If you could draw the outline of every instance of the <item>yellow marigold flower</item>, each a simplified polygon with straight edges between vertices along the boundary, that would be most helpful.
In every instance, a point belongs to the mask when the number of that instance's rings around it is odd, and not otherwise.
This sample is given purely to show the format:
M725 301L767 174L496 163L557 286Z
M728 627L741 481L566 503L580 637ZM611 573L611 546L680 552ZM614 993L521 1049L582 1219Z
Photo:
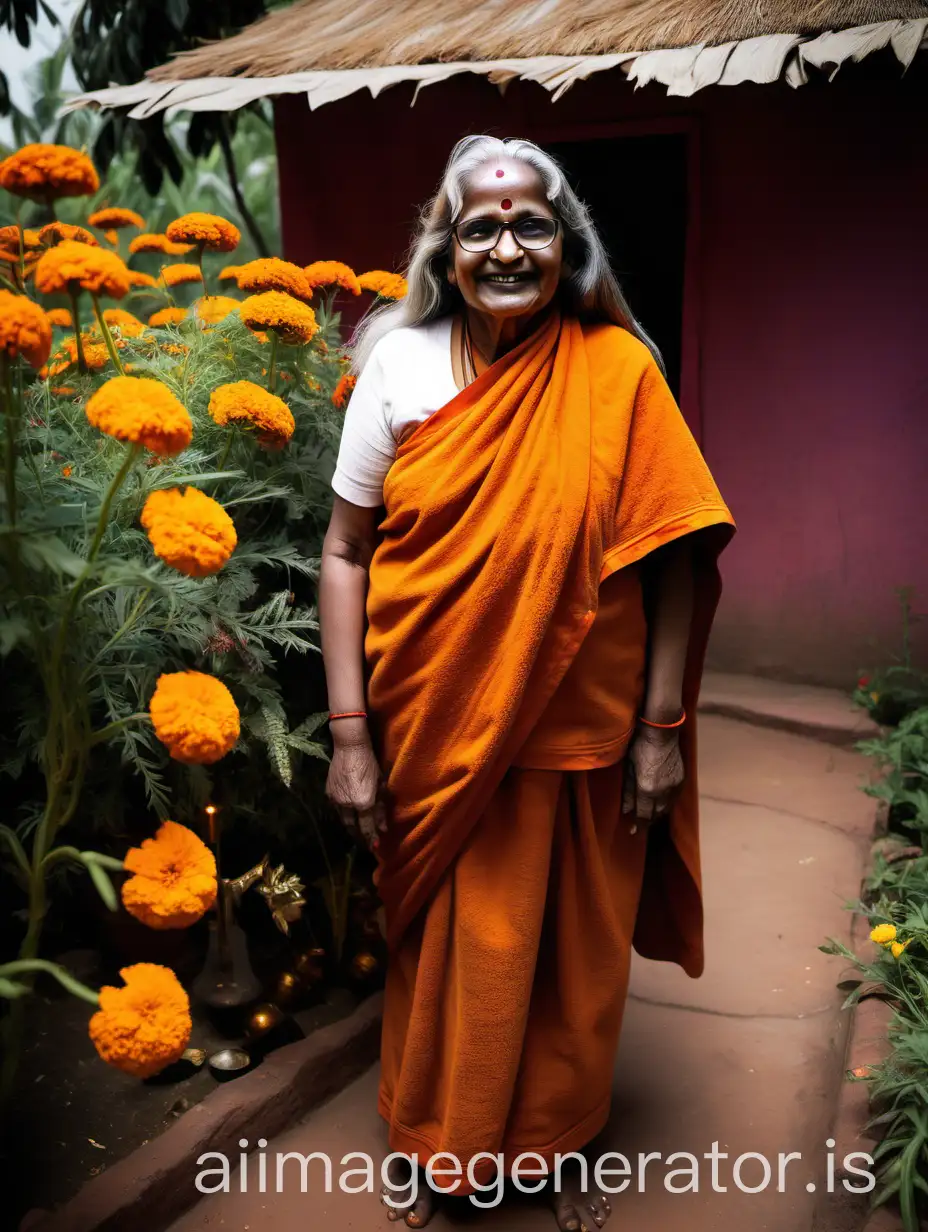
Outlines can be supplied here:
M240 731L240 718L238 709L228 688L216 677L195 670L161 674L150 702L150 712L156 735L167 747L172 758L187 764L211 764L221 759L236 745Z
M911 938L903 943L896 941L892 943L890 948L894 958L898 959L911 943Z
M309 342L318 329L314 312L311 308L289 295L281 292L270 291L249 296L240 306L241 319L252 331L274 330L283 342L296 344Z
M93 234L83 227L58 221L54 221L40 228L38 235L43 246L52 246L67 240L75 241L93 246L99 246L99 242Z
M877 944L885 946L896 940L897 930L895 926L891 924L880 924L872 929L870 936L871 941Z
M250 381L245 380L225 384L216 388L211 395L208 409L210 415L216 423L222 426L232 423L239 423L257 429L262 443L280 446L290 440L295 429L295 421L290 410L282 399Z
M373 270L359 275L359 284L363 290L370 291L389 299L401 299L407 294L407 280L401 275L381 270Z
M190 577L201 577L217 573L230 557L237 543L237 535L231 518L219 503L195 487L189 486L183 490L179 488L154 490L148 497L142 511L141 520L156 555L172 567Z
M13 194L47 202L64 197L88 195L99 190L99 177L90 159L84 154L67 146L53 144L35 143L26 145L0 162L0 187Z
M95 294L104 294L120 299L129 291L129 271L117 253L80 242L66 240L46 250L37 263L35 277L37 290L46 294L68 292L73 288L80 288Z
M153 287L157 286L157 280L152 276L141 271L129 270L129 275L130 285L134 287Z
M77 362L78 358L76 339L73 334L62 338L58 348L52 356L46 372L39 375L56 376ZM82 341L85 364L90 372L101 371L110 361L109 352L105 344L92 334L82 333ZM117 340L117 346L124 347L124 343Z
M190 263L175 263L177 264L162 266L161 275L166 285L170 287L192 282L202 281L202 273L197 265Z
M241 238L239 229L227 220L217 215L198 212L191 212L173 221L167 226L165 234L170 241L201 245L214 251L229 252L237 247Z
M153 378L125 376L116 376L107 381L86 401L86 415L91 424L116 439L141 444L155 453L171 456L179 453L189 445L192 437L192 422L186 409L162 382Z
M68 309L62 308L51 308L46 314L49 321L53 326L66 327L73 327L73 322L71 313Z
M186 928L196 922L214 905L217 895L217 869L213 853L193 831L168 819L161 824L155 835L127 852L124 862L125 869L134 875L123 884L121 893L122 901L129 913L151 928L160 930Z
M44 310L25 296L17 295L5 290L0 290L0 351L10 359L22 356L34 369L40 369L47 362L51 349L52 333L51 324Z
M191 250L192 245L174 243L168 239L166 235L158 233L147 233L134 237L129 244L129 253L159 253L167 255L183 255Z
M118 1069L140 1079L150 1078L180 1058L187 1047L192 1029L189 999L173 971L163 966L149 963L139 963L121 969L119 973L125 987L102 986L99 996L100 1009L90 1018L89 1035L98 1053L104 1061Z
M312 288L323 286L337 285L357 296L361 293L361 287L357 276L349 266L341 262L335 261L318 261L312 263L304 268L304 272Z
M117 229L132 226L144 231L145 225L145 220L135 211L119 207L106 207L91 213L87 219L88 225L106 230Z
M114 247L118 247L119 239L118 231L111 229L104 231L104 237L107 241L110 244Z
M218 275L218 280L221 281L237 279L238 272L242 267L238 265L231 264L224 267Z
M198 322L202 325L214 325L225 319L231 312L237 312L240 306L240 301L229 296L214 295L201 297L192 306L192 310Z
M876 704L879 700L880 694L876 691L872 691L869 695L872 701Z
M104 310L103 318L108 326L118 328L124 337L137 337L145 333L146 325L132 313L122 309L113 308Z
M355 386L357 378L352 374L346 373L341 376L332 395L332 403L338 410L344 410L346 406L351 393Z
M153 313L148 320L149 326L156 327L178 324L186 319L186 310L175 307L167 307Z
M160 349L163 353L171 355L180 355L189 353L190 347L182 344L169 343L161 345ZM174 373L178 374L181 372L181 368L177 368Z
M237 267L236 279L240 289L252 292L278 291L287 293L299 299L308 299L312 297L313 289L303 270L297 265L278 258L261 258Z

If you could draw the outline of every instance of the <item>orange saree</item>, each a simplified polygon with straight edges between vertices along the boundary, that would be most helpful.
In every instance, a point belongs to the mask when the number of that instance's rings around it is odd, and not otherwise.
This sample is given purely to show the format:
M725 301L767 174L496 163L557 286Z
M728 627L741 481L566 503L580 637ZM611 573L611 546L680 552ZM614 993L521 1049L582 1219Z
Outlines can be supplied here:
M703 968L695 751L696 701L708 635L719 596L718 554L732 533L732 518L648 350L614 325L587 325L554 315L403 441L385 484L382 535L371 564L367 611L368 710L385 780L389 825L380 843L378 877L391 955L386 986L380 1100L393 1149L428 1156L451 1151L464 1165L479 1154L537 1152L545 1158L583 1146L606 1122L631 951L679 962L693 976ZM697 591L683 693L689 719L680 736L687 780L668 821L632 836L620 816L623 761L643 695L648 634L637 563L658 546L694 534Z

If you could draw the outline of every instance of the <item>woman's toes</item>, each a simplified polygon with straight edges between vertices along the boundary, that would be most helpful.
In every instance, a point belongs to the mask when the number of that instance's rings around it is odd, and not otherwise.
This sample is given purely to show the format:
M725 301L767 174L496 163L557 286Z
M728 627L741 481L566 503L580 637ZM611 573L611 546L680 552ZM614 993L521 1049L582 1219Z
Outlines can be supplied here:
M590 1199L588 1204L590 1213L597 1228L603 1227L611 1213L611 1209L605 1197L595 1197Z
M555 1213L556 1221L561 1232L584 1232L583 1225L575 1207L572 1202L565 1200L556 1204Z
M409 1227L416 1228L424 1228L430 1221L434 1212L430 1195L424 1195L418 1199L406 1215L406 1222Z

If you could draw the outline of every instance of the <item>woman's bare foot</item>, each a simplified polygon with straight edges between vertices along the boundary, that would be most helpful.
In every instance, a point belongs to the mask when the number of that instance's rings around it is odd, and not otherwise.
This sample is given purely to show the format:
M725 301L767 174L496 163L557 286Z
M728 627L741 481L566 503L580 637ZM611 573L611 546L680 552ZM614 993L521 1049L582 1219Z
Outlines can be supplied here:
M603 1227L611 1214L611 1206L606 1195L597 1192L585 1193L581 1183L580 1166L574 1161L568 1161L562 1169L560 1190L556 1191L551 1181L547 1191L553 1212L560 1232L592 1232Z
M415 1186L411 1185L410 1163L402 1159L392 1159L388 1166L388 1175L391 1187L382 1188L380 1196L390 1222L404 1221L408 1227L424 1228L434 1216L436 1194L428 1183L424 1169L418 1168Z

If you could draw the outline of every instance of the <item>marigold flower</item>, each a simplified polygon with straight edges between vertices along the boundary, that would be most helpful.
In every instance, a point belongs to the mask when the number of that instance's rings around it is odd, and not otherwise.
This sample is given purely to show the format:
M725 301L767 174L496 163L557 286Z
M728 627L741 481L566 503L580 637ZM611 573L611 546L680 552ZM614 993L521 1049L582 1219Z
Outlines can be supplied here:
M308 342L318 330L315 314L311 308L291 296L281 292L270 291L249 296L240 306L240 317L252 331L274 330L283 342L295 344Z
M150 1078L181 1058L187 1046L192 1029L189 999L173 971L163 966L149 963L139 963L121 969L119 973L125 987L102 986L99 996L100 1009L89 1020L89 1035L98 1053L105 1062L137 1078Z
M119 241L119 236L118 231L111 229L104 231L104 237L108 243L114 247L118 247Z
M67 478L71 476L73 469L71 465L65 465L61 471L63 477Z
M186 928L201 918L215 904L217 893L217 869L213 853L192 830L171 820L162 822L155 835L127 852L124 862L126 870L135 874L122 885L121 898L128 912L151 928L160 930Z
M58 375L77 362L78 358L76 339L73 334L62 338L58 347L52 356L46 372L39 374L50 377ZM88 370L92 372L102 370L110 361L109 351L104 343L91 334L83 333L81 337L85 364ZM117 342L117 346L125 346L123 342Z
M59 396L72 396L75 392L75 388L70 386L57 386L51 388L50 392L54 395Z
M870 682L870 677L865 675L858 678L857 684L859 688L866 689Z
M239 711L229 690L218 678L196 671L183 671L160 675L149 706L156 736L166 745L172 758L187 764L211 764L221 759L236 745L240 731Z
M7 225L0 228L0 261L16 264L20 262L21 248L20 229L14 225ZM24 257L28 261L43 245L38 231L26 227L22 233L22 248Z
M241 238L239 228L220 216L208 213L191 212L173 221L167 226L165 234L170 241L201 245L214 251L229 252L237 247Z
M111 229L118 229L131 226L143 230L146 224L144 219L136 212L130 209L118 207L106 207L91 213L87 219L88 225L106 230Z
M401 275L381 270L373 270L359 275L359 284L363 290L374 292L384 298L397 300L404 297L407 293L407 280Z
M38 232L41 244L45 246L53 246L64 241L75 241L95 247L99 247L99 242L95 236L84 227L65 223L56 220L42 227Z
M118 328L124 337L137 337L143 334L146 328L145 324L131 312L118 308L104 309L103 318L108 326Z
M114 252L80 242L66 240L46 250L37 263L35 277L37 290L47 294L67 292L78 287L95 294L104 294L120 299L129 291L129 272L121 258Z
M147 233L134 237L129 244L129 253L159 253L167 255L183 255L191 250L192 245L174 243L163 234L157 233Z
M91 424L116 439L141 444L155 453L169 456L178 454L189 445L192 437L192 422L186 409L162 382L153 378L125 376L116 376L107 381L86 401L86 415Z
M244 380L225 384L216 388L211 395L208 409L210 415L216 423L222 426L232 423L238 423L257 429L262 443L267 444L283 445L291 438L295 429L295 421L290 410L282 399L250 381Z
M190 263L175 263L177 264L162 266L161 275L166 286L175 286L192 282L202 281L202 272L197 265Z
M214 325L225 319L231 312L237 312L240 306L240 301L229 296L214 295L201 297L192 306L192 310L198 322L202 325Z
M897 930L895 926L891 924L880 924L873 928L870 934L871 941L882 946L886 946L896 940L897 934Z
M129 275L130 285L134 287L153 287L157 286L157 280L151 275L141 271L130 270Z
M155 327L159 327L178 324L186 319L186 310L172 306L164 308L155 312L149 317L148 322L149 326Z
M903 943L896 941L893 942L890 947L893 957L898 960L902 953L907 949L910 944L912 939L911 938Z
M233 280L237 279L238 272L242 267L238 265L231 264L224 267L217 276L219 281Z
M233 522L221 504L195 487L189 486L183 490L179 488L154 490L148 497L142 511L141 520L156 555L172 567L190 577L201 577L217 573L230 557L237 543L237 536Z
M52 333L51 324L45 311L27 297L0 289L0 351L10 359L22 356L34 369L39 369L47 362L51 349Z
M48 310L46 314L49 321L53 326L66 327L73 327L73 322L71 313L68 309L62 308L53 308Z
M190 347L183 344L167 343L161 345L160 349L163 353L171 355L185 355L189 353ZM174 373L180 374L181 368L176 368Z
M0 187L16 195L43 201L49 201L64 197L88 195L99 190L99 177L90 159L84 154L67 146L41 143L34 143L23 146L0 163Z
M876 704L879 700L880 696L879 692L871 691L869 695L872 702Z
M299 299L311 299L313 292L313 288L302 269L293 263L277 258L263 258L254 260L236 268L236 279L240 289L255 292L278 291L287 293Z
M338 410L344 410L346 406L351 393L355 386L357 378L352 374L346 373L341 376L332 395L332 403Z
M337 285L357 296L361 293L361 287L357 276L349 266L341 262L335 261L318 261L312 263L304 268L304 272L312 288L330 285Z

